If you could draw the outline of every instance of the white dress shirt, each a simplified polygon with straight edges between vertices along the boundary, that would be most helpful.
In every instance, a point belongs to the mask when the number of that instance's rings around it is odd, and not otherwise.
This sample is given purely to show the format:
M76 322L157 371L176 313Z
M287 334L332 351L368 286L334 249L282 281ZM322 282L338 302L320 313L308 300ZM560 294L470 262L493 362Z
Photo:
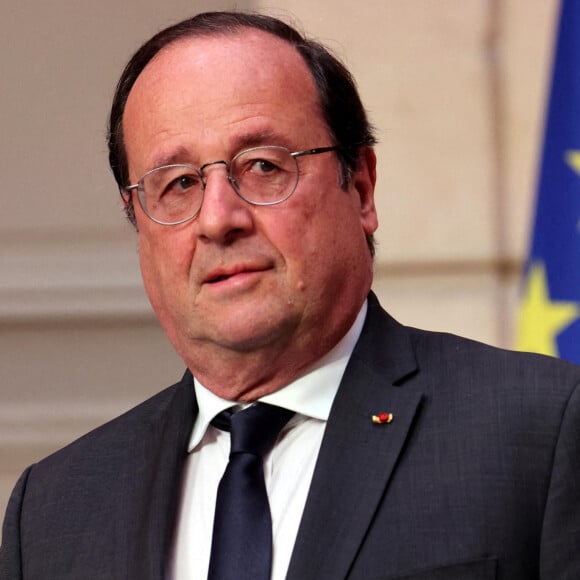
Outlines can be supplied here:
M312 366L305 374L282 389L259 400L292 410L296 413L282 430L272 450L264 459L265 481L270 505L273 530L273 549L272 580L283 580L286 575L329 413L346 366L362 329L367 310L366 301L350 330L334 348ZM184 474L183 490L177 521L177 532L167 578L173 580L207 579L210 554L217 487L227 465L230 447L230 434L214 427L209 423L217 414L237 403L219 398L194 379L199 412L192 431Z

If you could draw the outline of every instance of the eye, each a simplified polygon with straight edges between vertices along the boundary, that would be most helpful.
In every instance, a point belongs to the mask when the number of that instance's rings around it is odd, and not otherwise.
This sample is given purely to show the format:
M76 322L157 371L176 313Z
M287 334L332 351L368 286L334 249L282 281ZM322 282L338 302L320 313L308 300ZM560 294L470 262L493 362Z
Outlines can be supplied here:
M199 176L194 173L188 173L182 174L176 176L170 175L167 176L168 178L161 192L160 196L180 196L194 190L199 188L200 181Z
M253 160L249 168L249 170L257 174L268 174L273 172L277 170L278 166L274 162L264 159L257 159Z
M175 188L179 190L185 191L189 189L198 185L200 180L195 175L191 174L187 174L181 176L175 180L170 185L170 187Z
M262 197L264 193L259 188L267 187L277 189L286 186L281 182L297 172L295 162L288 150L282 147L266 146L257 147L241 152L232 160L230 173L239 187L243 190L246 195L256 196L258 191Z

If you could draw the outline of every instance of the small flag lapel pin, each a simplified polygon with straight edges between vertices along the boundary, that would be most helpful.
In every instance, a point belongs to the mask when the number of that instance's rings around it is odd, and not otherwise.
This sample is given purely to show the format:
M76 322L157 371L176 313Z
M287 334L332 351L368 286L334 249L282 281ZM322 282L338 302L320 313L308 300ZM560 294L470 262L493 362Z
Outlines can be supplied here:
M373 415L372 418L373 423L378 424L387 424L392 422L393 420L393 415L394 414L390 413L383 412L377 415Z

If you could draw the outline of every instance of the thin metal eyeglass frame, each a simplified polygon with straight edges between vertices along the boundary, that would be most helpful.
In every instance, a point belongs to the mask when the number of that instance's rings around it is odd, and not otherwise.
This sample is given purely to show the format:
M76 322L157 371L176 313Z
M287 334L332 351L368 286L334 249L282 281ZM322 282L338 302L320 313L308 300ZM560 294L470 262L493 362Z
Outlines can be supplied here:
M194 170L199 174L201 181L202 196L200 207L191 216L175 222L168 222L162 221L150 215L145 207L140 195L138 195L139 203L143 211L148 218L161 225L170 226L179 225L187 222L195 218L201 210L203 203L203 196L205 192L206 184L203 173L204 168L212 165L221 164L225 166L228 181L232 186L237 196L249 204L257 206L268 206L280 204L288 199L294 192L298 184L300 174L297 159L299 157L319 154L344 149L341 145L312 148L295 152L290 152L287 148L280 146L266 145L246 149L239 152L228 162L224 160L218 160L206 163L197 168L188 164L170 164L154 168L148 171L141 177L137 183L120 188L120 194L126 204L129 201L124 197L124 193L130 196L133 191L144 194L143 180L152 173L161 169L178 166L188 167ZM244 197L239 190L236 180L230 173L230 168L233 161L240 156L246 153L263 149L271 149L269 148L285 149L295 161L297 170L296 177L296 181L290 192L279 200L271 202L254 202Z

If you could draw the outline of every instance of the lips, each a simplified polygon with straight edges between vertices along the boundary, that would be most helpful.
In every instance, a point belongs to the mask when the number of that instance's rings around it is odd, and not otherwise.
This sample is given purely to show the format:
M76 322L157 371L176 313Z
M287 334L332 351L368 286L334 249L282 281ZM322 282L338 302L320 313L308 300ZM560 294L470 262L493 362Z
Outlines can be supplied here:
M231 275L225 274L221 274L223 275L219 275L213 276L205 281L205 283L212 284L225 280L231 277Z
M205 284L216 284L224 281L241 274L250 274L260 272L269 268L267 266L257 265L237 265L224 268L219 268L212 271L204 277L203 282Z

